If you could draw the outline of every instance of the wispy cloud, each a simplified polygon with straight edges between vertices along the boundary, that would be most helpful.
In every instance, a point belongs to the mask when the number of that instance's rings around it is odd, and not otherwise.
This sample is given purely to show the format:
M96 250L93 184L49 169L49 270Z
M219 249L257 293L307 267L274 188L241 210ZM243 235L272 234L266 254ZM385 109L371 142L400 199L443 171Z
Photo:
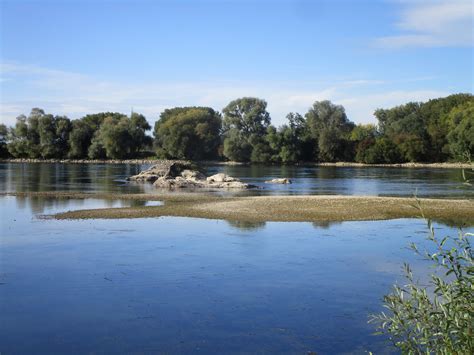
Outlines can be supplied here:
M337 80L325 83L302 83L296 85L274 82L254 83L211 81L179 83L157 82L126 83L105 80L82 74L16 63L0 64L0 87L3 93L0 97L0 121L9 125L13 125L18 114L27 114L32 107L40 107L51 113L66 115L72 118L78 118L85 114L104 111L130 112L133 106L134 111L143 113L152 124L164 109L175 106L194 105L210 106L220 110L233 99L244 96L256 96L266 99L274 124L278 125L284 123L286 114L291 111L305 113L315 100L329 100L345 106L350 119L356 122L375 122L373 111L379 107L389 107L413 100L421 101L445 95L449 93L429 90L396 91L384 88L388 81L368 79ZM422 82L430 78L420 78Z
M472 46L474 43L473 25L474 11L474 6L471 0L431 0L429 1L415 0L409 1L399 1L402 7L401 20L396 24L399 34L381 37L375 40L375 46L394 49L406 47L459 47Z

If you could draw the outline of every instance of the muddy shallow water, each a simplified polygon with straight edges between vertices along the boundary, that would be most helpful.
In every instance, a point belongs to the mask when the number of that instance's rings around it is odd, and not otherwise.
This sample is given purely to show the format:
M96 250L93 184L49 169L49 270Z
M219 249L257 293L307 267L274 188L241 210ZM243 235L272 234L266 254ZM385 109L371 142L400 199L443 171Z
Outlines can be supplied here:
M84 220L80 221L41 219L37 215L74 209L127 206L138 201L64 200L3 196L0 200L1 227L0 248L0 353L118 353L303 353L315 351L321 354L373 352L379 354L395 352L383 337L373 335L374 327L366 322L368 314L382 310L381 299L395 281L402 281L401 268L404 261L412 263L415 273L424 274L423 263L406 248L410 242L424 243L427 231L424 221L408 219L370 222L316 223L253 223L171 217L125 220ZM3 168L0 182L3 191L33 191L64 190L106 192L120 191L139 192L147 187L126 184L122 178L135 168L104 166L91 167L95 173L71 172L70 167L40 168L21 167ZM436 186L426 183L426 189L438 189L454 183L445 176ZM436 233L455 235L456 230L436 223Z

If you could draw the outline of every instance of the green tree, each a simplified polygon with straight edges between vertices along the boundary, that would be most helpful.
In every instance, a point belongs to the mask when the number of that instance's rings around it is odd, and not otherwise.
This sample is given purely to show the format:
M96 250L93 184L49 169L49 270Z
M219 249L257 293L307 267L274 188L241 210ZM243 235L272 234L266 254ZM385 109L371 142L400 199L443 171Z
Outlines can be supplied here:
M260 162L268 158L268 142L266 142L264 137L267 129L270 124L270 116L266 109L267 105L266 101L257 98L245 97L230 102L223 110L224 146L224 154L228 159L240 161L251 161ZM255 153L252 152L256 149Z
M70 120L64 116L54 116L50 114L43 114L38 120L39 148L41 157L46 159L55 158L63 158L67 156L69 135L72 128Z
M112 115L104 118L98 129L94 134L91 144L88 149L88 154L89 158L99 159L104 157L112 159L123 159L136 157L143 148L150 143L151 138L146 136L146 131L151 128L146 121L145 117L139 114L133 113L130 118L124 115Z
M343 106L336 105L327 100L325 101L315 102L305 116L311 137L317 142L317 155L315 158L321 161L331 161L352 160L353 150L352 143L350 140L350 134L354 126L354 124L348 120Z
M72 130L70 134L69 143L70 148L69 155L70 158L87 158L102 159L106 157L104 149L97 132L104 121L107 117L111 117L116 120L126 117L126 115L115 112L100 112L102 113L90 114L85 116L77 120L72 120ZM93 143L94 147L90 148Z
M421 105L420 112L424 122L425 122L429 140L430 140L427 151L427 159L430 161L446 161L450 155L449 143L447 138L448 134L451 129L449 114L454 108L469 102L474 102L474 96L471 94L461 94L452 95L442 98L433 99Z
M313 149L311 145L311 139L308 133L306 122L300 114L291 112L286 116L288 123L276 129L271 125L267 131L267 139L270 145L270 148L275 152L271 161L290 163L305 160L310 156Z
M232 161L246 162L250 160L253 148L246 137L239 130L235 128L231 128L226 132L224 142L224 148L223 152L225 157Z
M0 158L5 158L9 156L10 155L7 148L7 144L8 136L9 132L7 126L4 124L0 124Z
M39 120L45 114L43 110L38 108L33 108L27 118L25 115L18 116L15 126L11 131L8 147L8 150L13 157L18 158L41 158L40 149Z
M205 107L178 107L171 109L167 109L160 115L160 119L155 124L154 132L155 144L158 156L164 158L200 160L216 158L220 141L220 133L222 125L221 115L211 108Z
M474 155L474 101L471 101L452 109L448 116L449 124L450 126L449 133L447 137L451 154L454 158L462 161L469 157L470 161Z

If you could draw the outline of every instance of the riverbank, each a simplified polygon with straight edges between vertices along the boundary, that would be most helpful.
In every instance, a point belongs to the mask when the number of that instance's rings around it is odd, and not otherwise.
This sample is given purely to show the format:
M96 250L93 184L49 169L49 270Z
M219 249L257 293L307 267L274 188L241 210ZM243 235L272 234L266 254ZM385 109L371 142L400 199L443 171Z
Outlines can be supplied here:
M118 200L163 201L163 206L149 206L79 210L66 212L46 217L57 219L106 219L129 218L149 218L166 216L189 217L254 222L276 221L283 222L316 222L376 220L403 218L421 218L423 213L424 217L446 222L455 225L474 225L474 201L470 200L397 198L392 197L350 196L265 196L243 197L222 197L215 195L196 193L131 194L104 194L53 192L32 192L30 193L8 193L1 194L21 197L67 199L82 199L89 198Z
M296 163L290 165L307 166L318 166L341 167L354 167L367 168L376 167L399 168L437 168L460 169L469 169L473 168L473 165L468 163L448 162L440 163L409 163L387 164L368 164L352 162L329 162L323 163L308 162L304 163ZM124 160L112 159L107 160L103 159L95 159L91 160L85 159L0 159L0 163L40 163L63 164L134 164L143 165L148 164L153 165L166 160L152 159L125 159ZM206 165L251 165L250 163L246 163L230 161L200 161L199 164Z

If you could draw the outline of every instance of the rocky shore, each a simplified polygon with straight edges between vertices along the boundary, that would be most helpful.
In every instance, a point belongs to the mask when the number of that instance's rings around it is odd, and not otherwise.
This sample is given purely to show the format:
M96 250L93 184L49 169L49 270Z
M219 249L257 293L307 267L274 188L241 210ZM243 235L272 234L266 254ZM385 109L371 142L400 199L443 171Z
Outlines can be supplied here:
M244 189L255 188L256 186L244 183L237 179L221 173L206 177L198 167L194 163L187 161L160 161L148 169L145 170L136 175L127 178L128 181L143 182L153 183L154 187L169 189L194 188L217 189Z

